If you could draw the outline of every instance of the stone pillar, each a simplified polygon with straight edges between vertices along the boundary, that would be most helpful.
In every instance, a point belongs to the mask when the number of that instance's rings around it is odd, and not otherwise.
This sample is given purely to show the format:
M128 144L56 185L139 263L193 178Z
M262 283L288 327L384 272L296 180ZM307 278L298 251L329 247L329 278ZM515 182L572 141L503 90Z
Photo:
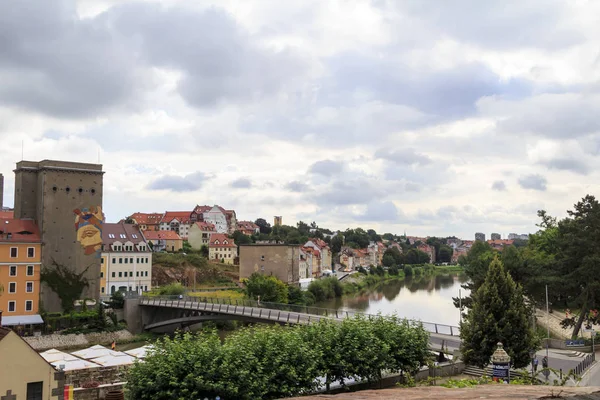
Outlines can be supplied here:
M497 348L492 355L491 360L493 367L493 380L497 382L501 382L510 383L510 363L511 359L510 357L503 348L503 344L499 342L497 345Z

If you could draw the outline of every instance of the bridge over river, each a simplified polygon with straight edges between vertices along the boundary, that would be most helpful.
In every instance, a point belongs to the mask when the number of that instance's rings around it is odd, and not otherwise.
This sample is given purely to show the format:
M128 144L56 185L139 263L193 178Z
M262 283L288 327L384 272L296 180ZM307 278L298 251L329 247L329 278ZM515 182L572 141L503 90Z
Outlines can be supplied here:
M239 320L247 322L262 323L297 324L308 324L324 319L338 321L358 315L370 316L361 312L336 310L307 306L260 302L249 300L238 300L190 297L179 298L172 297L140 297L139 304L142 308L142 322L144 330L156 330L177 327L181 328L205 321L226 320ZM433 349L447 348L451 351L460 346L459 327L431 322L417 321L421 323L426 330L430 332L430 341Z

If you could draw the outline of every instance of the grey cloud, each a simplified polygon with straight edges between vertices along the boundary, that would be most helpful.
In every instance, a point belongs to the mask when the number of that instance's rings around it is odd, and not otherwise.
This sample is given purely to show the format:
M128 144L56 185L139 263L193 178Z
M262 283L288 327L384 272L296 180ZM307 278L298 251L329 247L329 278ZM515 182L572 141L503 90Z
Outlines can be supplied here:
M342 172L344 167L343 163L331 160L322 160L316 162L310 166L309 171L310 173L315 174L321 175L329 177L334 176Z
M506 191L506 185L504 181L501 180L493 182L492 187L493 190L500 191Z
M151 65L179 70L184 74L178 88L179 92L189 104L199 107L211 106L220 103L253 100L275 93L288 81L305 73L306 66L303 60L290 51L276 51L256 44L251 35L243 30L230 14L216 8L211 8L200 11L177 6L165 7L158 4L132 3L110 9L110 16L121 31L135 41L143 58Z
M311 196L312 201L320 206L327 205L332 205L341 206L359 204L368 204L377 199L379 199L385 194L383 188L374 184L368 178L362 178L358 179L338 181L326 186L323 190L319 190L317 194Z
M184 176L166 175L156 179L146 187L151 190L169 190L175 192L191 192L199 190L209 178L203 172L197 172Z
M522 188L527 189L542 191L546 191L547 186L547 182L546 178L538 174L531 174L522 177L518 179L518 183Z
M589 166L583 161L575 159L567 158L556 158L548 160L539 163L546 166L550 169L569 171L579 174L583 175L587 175L590 170Z
M401 214L400 212L393 202L389 201L385 201L381 202L373 202L368 204L365 212L361 215L355 218L360 221L381 222L388 222L392 223L399 222Z
M250 179L246 178L240 178L235 180L229 185L233 188L244 189L250 188L252 187L252 183Z
M433 161L427 156L422 154L416 153L414 149L407 148L403 149L397 150L382 149L378 150L375 154L375 158L378 158L388 160L400 165L426 165L431 163Z
M285 187L286 189L292 192L298 193L302 193L308 191L310 187L306 184L302 182L298 181L291 181L293 182L289 182Z
M0 2L0 87L0 103L61 117L80 117L93 115L120 106L129 101L139 85L135 56L118 35L99 19L78 19L73 2L65 0L47 0L40 2L25 0L8 0Z

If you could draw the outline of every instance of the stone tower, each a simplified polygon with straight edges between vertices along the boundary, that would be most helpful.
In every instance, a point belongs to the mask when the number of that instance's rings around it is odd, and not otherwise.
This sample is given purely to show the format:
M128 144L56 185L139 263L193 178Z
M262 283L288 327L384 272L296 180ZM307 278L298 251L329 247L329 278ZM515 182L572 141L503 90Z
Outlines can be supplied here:
M0 209L1 211L4 205L3 201L4 187L4 179L3 174L0 173Z
M51 267L53 262L66 266L74 272L83 274L90 285L83 290L81 298L98 299L102 240L101 234L104 217L102 211L103 187L103 176L102 165L48 160L38 162L22 161L17 163L15 171L15 195L14 212L15 218L34 219L38 225L42 241L42 266ZM51 289L43 285L41 295L44 308L48 311L60 311L61 305L59 298Z

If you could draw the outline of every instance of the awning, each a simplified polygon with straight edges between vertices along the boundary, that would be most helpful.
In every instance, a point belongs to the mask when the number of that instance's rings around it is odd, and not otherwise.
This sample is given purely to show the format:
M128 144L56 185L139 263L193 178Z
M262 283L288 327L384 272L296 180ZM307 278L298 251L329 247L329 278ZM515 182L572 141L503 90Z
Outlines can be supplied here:
M36 314L37 315L29 315L7 316L3 315L2 317L1 324L5 326L30 325L28 324L44 324L43 320L41 316Z

